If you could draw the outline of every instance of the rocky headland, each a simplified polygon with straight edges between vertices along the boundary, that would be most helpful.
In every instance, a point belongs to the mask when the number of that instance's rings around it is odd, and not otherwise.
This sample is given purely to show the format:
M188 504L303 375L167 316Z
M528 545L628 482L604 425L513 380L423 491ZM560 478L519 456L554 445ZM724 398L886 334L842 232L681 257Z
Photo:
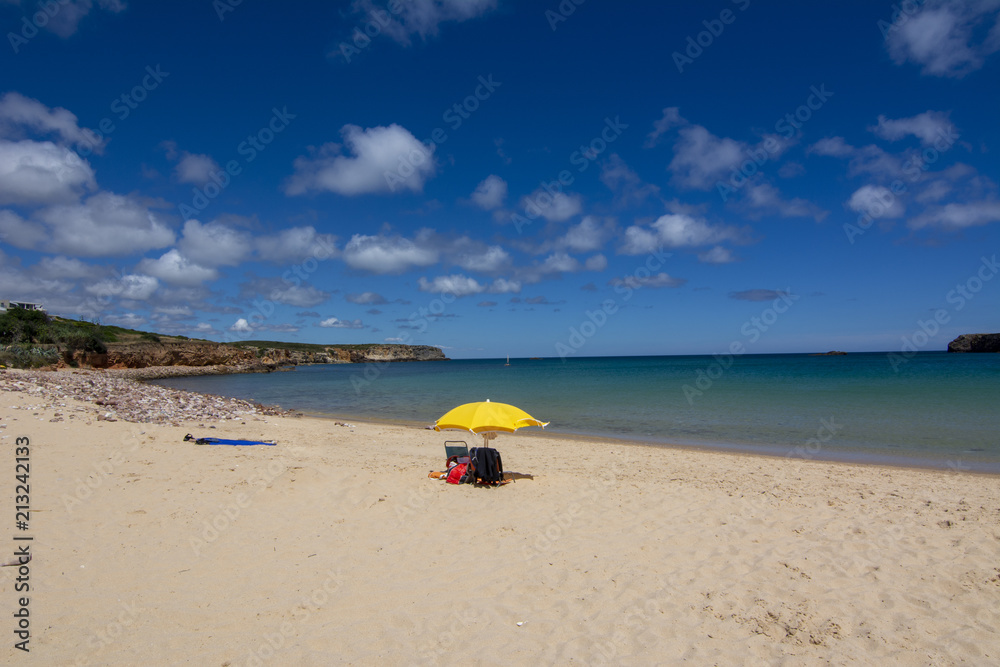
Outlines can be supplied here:
M143 341L126 343L108 343L106 353L76 352L70 360L63 360L60 365L74 365L96 369L110 369L133 379L149 379L169 376L261 372L267 372L299 365L448 360L441 349L430 346L391 344L381 344L357 346L306 346L272 347L257 345L235 345L201 341Z
M948 344L947 352L964 353L1000 353L1000 333L982 333L978 334L965 334L959 336Z

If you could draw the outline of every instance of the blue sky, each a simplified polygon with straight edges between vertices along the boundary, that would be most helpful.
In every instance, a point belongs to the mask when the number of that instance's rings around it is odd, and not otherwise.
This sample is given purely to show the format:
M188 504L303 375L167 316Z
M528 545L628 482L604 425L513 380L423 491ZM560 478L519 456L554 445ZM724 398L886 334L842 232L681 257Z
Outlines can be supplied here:
M417 0L279 3L210 0L146 3L111 0L0 1L4 41L0 74L0 298L42 302L50 313L212 340L265 339L325 343L398 342L439 345L452 357L553 356L898 350L941 350L959 333L999 330L1000 150L1000 0L814 3L717 0L711 3L469 0Z

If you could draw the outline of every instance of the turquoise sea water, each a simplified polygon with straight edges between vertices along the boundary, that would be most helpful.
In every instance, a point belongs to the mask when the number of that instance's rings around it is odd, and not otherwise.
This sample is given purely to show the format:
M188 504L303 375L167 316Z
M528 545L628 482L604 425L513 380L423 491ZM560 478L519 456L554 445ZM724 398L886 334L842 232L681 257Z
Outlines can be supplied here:
M1000 355L920 353L894 367L886 353L837 356L784 355L633 357L616 357L530 360L458 360L438 362L305 366L289 372L177 378L155 381L166 386L234 397L340 418L375 419L431 424L448 409L465 402L488 399L517 405L539 419L552 422L547 431L835 460L855 460L1000 473Z

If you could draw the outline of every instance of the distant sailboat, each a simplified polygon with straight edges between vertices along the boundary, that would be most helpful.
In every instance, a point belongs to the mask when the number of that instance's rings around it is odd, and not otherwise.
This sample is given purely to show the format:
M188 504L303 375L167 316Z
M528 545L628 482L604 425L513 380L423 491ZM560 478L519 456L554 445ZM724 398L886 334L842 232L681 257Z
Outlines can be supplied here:
M507 359L505 365L506 366L510 366L509 357L509 355L507 355Z

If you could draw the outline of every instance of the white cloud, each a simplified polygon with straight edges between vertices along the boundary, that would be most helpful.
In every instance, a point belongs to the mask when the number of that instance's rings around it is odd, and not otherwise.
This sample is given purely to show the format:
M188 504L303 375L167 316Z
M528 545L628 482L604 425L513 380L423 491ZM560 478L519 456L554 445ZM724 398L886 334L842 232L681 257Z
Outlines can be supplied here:
M923 145L928 146L943 138L949 145L953 144L958 135L954 126L945 112L927 111L912 117L899 119L889 119L883 115L878 115L878 125L869 129L881 138L893 141L901 139L908 135L917 136Z
M997 12L1000 4L994 0L971 2L967 0L929 0L920 9L889 27L883 29L889 54L898 65L909 61L921 65L923 74L947 77L960 78L982 67L986 57L1000 48L997 38L999 27ZM992 27L992 32L985 37L980 36Z
M480 252L468 252L460 254L457 264L466 270L487 273L494 273L502 270L508 267L511 262L510 256L504 249L499 246L491 246Z
M136 274L126 274L119 277L107 278L85 287L86 292L98 298L108 298L118 300L144 301L150 298L159 286L158 280L152 276Z
M627 228L624 233L624 240L619 250L620 254L631 255L637 255L650 253L658 249L661 245L658 239L658 235L649 229L634 225Z
M479 184L471 196L472 201L478 206L485 210L491 210L501 207L508 194L508 187L506 182L501 177L494 175L490 175Z
M253 246L252 240L249 235L215 221L205 224L197 220L188 220L184 225L182 237L177 246L186 258L203 267L236 266L249 256Z
M675 182L684 187L707 190L713 187L717 181L725 177L745 159L746 144L732 139L717 137L700 125L691 125L681 129L674 147L674 156L669 166Z
M287 228L275 235L270 235L257 238L255 244L257 255L263 260L276 263L301 261L311 258L321 261L339 256L339 252L335 245L336 237L329 234L319 234L312 226Z
M335 317L330 317L318 323L317 326L325 328L337 328L360 329L365 327L360 319L350 320L342 320Z
M26 221L14 212L7 210L0 210L0 241L19 248L34 248L43 246L48 240L49 236L43 225Z
M418 283L420 291L432 293L449 294L458 297L466 296L483 292L487 288L474 279L460 274L454 274L447 276L439 276L430 281L423 277L419 278Z
M592 271L602 271L608 266L607 258L602 254L598 254L588 258L585 262L585 269Z
M131 197L117 195L107 192L101 192L90 197L83 204L53 206L40 212L35 216L50 227L51 243L46 246L46 250L78 256L116 256L142 252L171 245L174 241L174 233L148 208Z
M520 281L496 278L490 286L488 291L491 293L520 293L522 286Z
M848 172L850 176L866 173L879 178L888 179L900 177L903 173L903 163L901 159L887 153L877 145L869 145L861 148L857 148L848 144L840 137L821 139L809 148L808 152L832 157L845 158L850 158Z
M620 201L625 204L632 203L640 203L650 196L656 196L659 192L659 188L651 184L644 184L638 174L628 166L618 154L612 154L602 166L600 179L611 191L615 193Z
M80 21L90 13L94 6L93 0L58 0L58 10L51 17L44 28L63 38L71 37L77 30ZM121 0L97 0L97 4L100 9L114 13L118 13L126 9L126 3Z
M671 247L694 246L703 245L725 241L741 241L745 234L735 227L727 226L713 226L704 221L682 214L668 214L661 217L651 225L657 230L659 239L666 245Z
M276 302L302 308L315 306L328 300L330 294L310 285L297 285L283 281L279 282L275 280L271 289L266 292L268 298Z
M378 305L387 303L386 299L380 295L374 292L367 291L359 294L349 294L345 297L348 302L361 305Z
M772 185L765 183L761 183L750 187L746 191L747 201L751 207L773 211L784 217L811 217L818 221L824 219L828 212L806 200L799 198L788 200L782 199L779 191Z
M63 279L76 279L93 278L102 270L98 267L85 263L77 259L63 256L43 257L32 269L39 275L50 278Z
M239 318L234 324L229 327L229 330L234 332L241 333L252 333L254 329L253 329L245 318Z
M144 258L137 266L137 270L170 284L190 287L197 286L208 280L214 280L218 278L218 271L200 266L192 262L181 254L177 249L172 249L157 259Z
M0 136L10 139L23 139L27 131L40 136L54 134L58 136L60 145L74 145L100 151L104 144L96 140L96 134L79 126L77 117L65 108L50 108L36 100L12 91L0 98Z
M412 241L401 237L370 236L355 234L343 249L343 259L351 268L382 274L402 272L412 267L419 267L429 266L437 262L438 256L432 249L419 247Z
M540 188L528 196L522 198L521 203L526 215L530 218L543 217L551 222L561 222L569 219L582 212L582 201L579 195L575 194L568 195L562 192L556 192L554 195Z
M949 230L954 230L1000 222L1000 201L994 200L985 200L976 202L962 203L951 203L931 208L920 215L908 220L908 226L913 229L920 229L928 227L937 227Z
M809 148L809 152L815 153L821 155L835 157L846 157L854 154L855 150L853 146L848 145L842 137L826 137L818 141Z
M189 183L201 186L211 181L213 175L220 171L219 166L210 156L202 154L192 154L186 152L175 168L175 174L179 183Z
M0 140L0 204L40 205L76 203L85 191L96 189L95 175L89 164L70 149L47 142L37 142L26 140L15 142Z
M578 252L586 252L598 250L604 246L607 241L614 233L615 223L614 219L606 219L603 223L595 216L585 216L579 224L569 227L565 235L558 240L557 245Z
M854 192L847 203L848 208L858 213L866 213L873 218L877 219L884 218L901 218L905 211L904 207L899 198L893 195L887 187L872 185L865 185Z
M634 225L626 229L624 242L619 250L620 254L633 255L651 253L663 247L692 247L719 243L727 241L743 242L747 235L745 230L730 226L711 225L705 221L686 214L668 214L662 216L650 225L650 229Z
M660 136L674 127L680 126L688 123L680 116L678 107L669 107L663 109L663 114L661 118L654 122L654 129L647 136L645 147L650 148L657 144Z
M299 195L312 191L329 191L348 196L370 193L386 193L407 190L421 192L426 181L436 173L436 166L432 152L403 127L393 124L387 127L381 126L365 129L355 125L345 125L341 131L345 145L352 155L343 155L341 144L330 143L323 145L314 158L300 157L294 160L295 173L286 181L285 192L289 195Z
M540 270L545 273L555 273L576 272L581 269L581 265L579 261L565 253L560 252L552 254L545 259L540 266Z
M699 261L709 264L724 264L736 261L730 250L721 246L715 246L709 250L701 253L698 256Z
M389 15L382 4L377 4L369 0L356 0L353 6L355 11L367 21L375 21L386 35L405 46L410 46L413 36L418 35L424 40L437 34L439 25L446 22L462 22L479 16L496 7L497 0L410 0L398 4L399 11Z
M622 278L616 278L609 281L609 284L616 285L622 284L633 289L637 289L645 287L658 288L675 288L683 286L688 281L685 279L675 278L666 273L661 272L647 277L632 275L628 275Z

